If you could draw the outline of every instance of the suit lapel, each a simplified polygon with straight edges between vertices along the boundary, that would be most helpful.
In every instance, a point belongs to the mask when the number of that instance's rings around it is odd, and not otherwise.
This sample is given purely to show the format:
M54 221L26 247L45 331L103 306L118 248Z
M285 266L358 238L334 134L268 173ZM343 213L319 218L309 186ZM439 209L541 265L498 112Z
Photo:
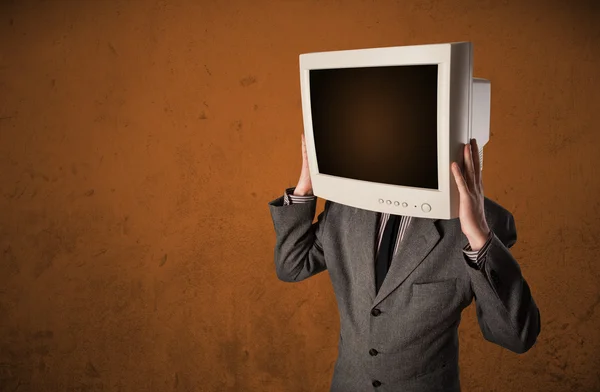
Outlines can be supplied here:
M441 237L439 232L435 224L436 219L419 218L413 217L410 224L407 228L397 253L393 256L390 268L374 301L374 306L378 304L402 283L424 259L436 245L439 241ZM373 258L372 265L374 266L375 260Z
M373 211L355 208L351 227L354 229L349 238L353 239L349 245L357 258L357 263L352 268L357 270L354 275L356 280L356 287L362 291L366 290L367 299L369 304L375 300L375 273L374 269L375 263L376 240L378 227L378 213Z
M355 224L357 239L363 239L352 246L356 248L360 243L360 249L356 249L360 258L359 262L360 270L357 276L357 283L359 287L368 289L369 301L373 301L373 306L377 305L403 282L427 256L440 240L441 236L435 224L436 219L419 218L413 217L399 246L397 253L393 256L390 268L377 295L375 293L375 264L376 240L378 228L378 213L373 211L358 209Z

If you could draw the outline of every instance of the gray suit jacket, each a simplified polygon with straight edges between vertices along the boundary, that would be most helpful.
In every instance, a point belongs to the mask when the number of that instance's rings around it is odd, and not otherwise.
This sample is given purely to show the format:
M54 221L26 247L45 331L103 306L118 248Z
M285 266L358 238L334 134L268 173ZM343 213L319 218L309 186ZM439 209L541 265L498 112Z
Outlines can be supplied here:
M367 391L408 392L460 391L458 356L458 329L462 310L475 299L478 323L485 339L517 353L523 353L533 346L540 331L540 314L518 264L508 249L515 244L517 237L515 223L511 213L486 197L484 204L487 223L494 234L482 269L476 269L469 263L460 246L466 239L461 230L459 219L445 220L413 218L380 290L376 296L374 268L377 212L352 207L327 200L323 211L315 222L316 201L284 206L282 196L268 203L276 234L274 258L277 277L285 282L297 282L328 269L339 309L340 329L337 357L330 392L363 392Z

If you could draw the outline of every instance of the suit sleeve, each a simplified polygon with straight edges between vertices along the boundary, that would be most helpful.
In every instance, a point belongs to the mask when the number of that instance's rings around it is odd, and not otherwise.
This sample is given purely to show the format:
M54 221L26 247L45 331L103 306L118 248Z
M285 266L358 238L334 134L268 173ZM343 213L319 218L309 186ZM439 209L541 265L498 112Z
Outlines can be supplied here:
M490 244L493 237L493 233L491 230L486 242L480 250L476 251L472 250L469 242L463 248L463 254L468 265L472 267L477 269L481 269L485 261L485 257Z
M485 262L468 268L471 280L471 285L476 304L476 314L480 328L485 339L516 353L523 353L529 350L535 343L540 332L541 324L540 312L532 296L529 286L521 273L520 266L508 250L516 243L517 237L515 222L512 214L508 213L506 218L502 219L498 222L491 222L492 237L486 251Z
M317 221L313 223L316 210L316 196L299 198L295 198L289 205L286 196L293 192L294 188L287 188L286 194L268 203L276 235L276 240L274 252L274 260L277 277L281 280L287 282L298 282L326 270L326 264L322 241L325 222L330 205L330 201L326 201L324 210L317 216Z

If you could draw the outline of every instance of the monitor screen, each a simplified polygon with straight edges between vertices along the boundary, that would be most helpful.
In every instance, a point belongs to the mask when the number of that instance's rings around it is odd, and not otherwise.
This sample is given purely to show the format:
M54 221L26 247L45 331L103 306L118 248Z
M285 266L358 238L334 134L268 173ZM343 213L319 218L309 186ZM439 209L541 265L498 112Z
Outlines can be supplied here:
M315 147L319 173L348 178L395 185L433 189L438 189L437 134L437 108L438 64L388 66L310 70L310 96Z

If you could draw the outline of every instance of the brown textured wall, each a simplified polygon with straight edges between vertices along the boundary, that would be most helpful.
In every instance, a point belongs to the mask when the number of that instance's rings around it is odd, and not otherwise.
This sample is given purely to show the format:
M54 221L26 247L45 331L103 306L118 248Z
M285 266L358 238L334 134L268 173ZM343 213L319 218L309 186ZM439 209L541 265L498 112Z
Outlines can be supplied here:
M486 150L484 175L485 193L515 214L519 239L513 250L541 310L543 325L536 347L520 356L485 341L478 328L473 304L465 313L461 327L461 379L465 391L600 391L600 301L597 226L600 222L599 135L600 11L596 1L140 1L2 1L0 7L0 391L327 391L337 351L338 313L327 272L296 285L277 281L273 263L274 231L266 203L296 183L300 168L300 135L302 128L297 55L307 52L470 40L475 47L475 75L492 80L492 139Z

